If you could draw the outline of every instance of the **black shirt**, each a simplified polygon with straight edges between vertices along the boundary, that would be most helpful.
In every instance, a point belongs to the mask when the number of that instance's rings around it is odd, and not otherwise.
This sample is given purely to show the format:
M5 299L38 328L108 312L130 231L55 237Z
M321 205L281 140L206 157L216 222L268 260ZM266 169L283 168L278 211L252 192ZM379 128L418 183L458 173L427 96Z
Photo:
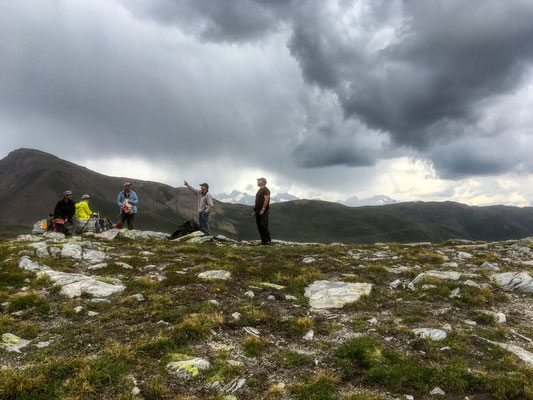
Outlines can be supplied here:
M60 218L67 219L71 220L73 216L74 216L76 211L75 204L73 200L69 199L66 203L64 200L59 200L55 207L54 212L54 218Z
M270 191L266 186L260 189L257 191L256 196L254 211L259 212L263 207L265 199L264 197L267 195L269 196L270 195ZM269 208L269 200L265 209L266 210L270 209Z

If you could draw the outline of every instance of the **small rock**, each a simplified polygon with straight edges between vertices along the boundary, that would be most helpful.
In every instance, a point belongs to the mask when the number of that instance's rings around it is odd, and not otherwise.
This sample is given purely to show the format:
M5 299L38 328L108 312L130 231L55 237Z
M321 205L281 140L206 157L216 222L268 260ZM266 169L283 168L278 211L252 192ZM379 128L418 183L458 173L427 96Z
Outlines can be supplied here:
M96 270L105 268L109 265L106 263L101 263L97 264L87 267L88 270Z
M368 322L372 325L377 324L378 320L374 317L366 321Z
M458 260L463 260L472 258L473 256L472 254L465 252L460 252L462 251L458 252L456 256Z
M457 289L452 290L449 296L449 298L457 298L461 297L460 292L460 288L455 288Z
M130 297L140 302L145 301L145 299L143 295L141 294L135 294Z
M208 301L210 302L209 303L216 305L214 306L219 306L220 304L217 300L213 299L212 299Z
M473 287L480 288L480 285L475 282L471 280L467 280L463 282L464 285Z
M308 341L309 341L313 340L314 336L314 332L313 330L309 330L303 337L302 339Z
M39 342L36 344L34 345L38 348L45 348L49 346L50 345L50 341L42 341L44 342Z
M90 311L87 312L88 316L95 316L99 314L98 312Z
M82 258L82 249L80 245L76 244L64 244L61 251L61 256L65 258L71 258L79 260L83 259Z
M292 295L285 295L285 299L291 301L297 300L297 297L296 297Z
M74 308L74 312L76 313L80 313L83 309L83 307L82 306L78 306Z
M484 314L493 316L493 317L498 324L502 324L506 323L506 316L504 313L500 312L495 312L483 310L478 311Z
M475 321L471 320L470 320L466 319L468 320L463 320L463 322L467 325L471 326L475 326L478 324Z
M389 288L390 287L394 289L396 289L401 282L399 279L397 279L395 280L389 284Z
M207 369L210 367L209 361L199 358L193 358L193 359L182 361L171 362L167 364L167 370L178 377L183 379L187 379L198 375L199 371Z
M267 298L267 300L274 301L272 300L276 300L275 296L271 295L270 294Z
M302 261L304 263L312 263L316 261L316 259L312 257L308 256L309 257L305 257Z
M247 290L244 294L244 296L251 298L254 298L255 296L254 292L250 290L248 292Z
M206 271L199 274L198 275L199 278L208 280L213 279L217 279L226 280L230 278L232 274L228 271L224 270L209 270L211 271Z
M444 330L428 328L417 328L419 329L414 329L413 332L419 337L432 340L439 341L444 339L448 336Z
M235 320L239 320L241 318L241 314L238 312L234 312L232 315L232 316Z
M258 336L260 335L260 331L255 328L251 327L244 327L243 330L247 333L251 335Z
M17 336L10 333L4 333L1 337L0 344L0 348L4 348L7 352L15 352L20 353L20 350L30 344L30 341L21 338Z
M436 387L429 393L434 396L437 395L445 396L445 392L441 389L438 387Z

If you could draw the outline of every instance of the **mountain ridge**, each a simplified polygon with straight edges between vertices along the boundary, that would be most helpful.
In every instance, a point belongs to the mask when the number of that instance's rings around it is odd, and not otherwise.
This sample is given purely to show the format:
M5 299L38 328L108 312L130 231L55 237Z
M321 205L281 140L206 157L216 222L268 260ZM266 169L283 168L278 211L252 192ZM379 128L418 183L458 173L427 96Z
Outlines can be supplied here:
M494 241L520 238L533 235L533 207L523 208L504 206L475 207L453 202L407 202L376 206L351 207L336 203L317 200L296 200L271 204L270 227L274 238L292 241L332 243L414 242L419 241L441 242L453 238ZM20 149L12 152L0 161L0 230L5 231L19 231L48 215L65 189L72 189L77 202L83 193L91 194L91 208L116 221L118 214L117 197L125 180L133 181L135 190L140 198L140 205L135 224L141 229L157 230L170 233L186 220L197 217L195 194L183 187L175 188L166 184L123 177L110 177L41 151L30 149ZM251 216L251 207L238 204L228 204L215 200L211 218L212 232L241 240L258 239L255 221Z

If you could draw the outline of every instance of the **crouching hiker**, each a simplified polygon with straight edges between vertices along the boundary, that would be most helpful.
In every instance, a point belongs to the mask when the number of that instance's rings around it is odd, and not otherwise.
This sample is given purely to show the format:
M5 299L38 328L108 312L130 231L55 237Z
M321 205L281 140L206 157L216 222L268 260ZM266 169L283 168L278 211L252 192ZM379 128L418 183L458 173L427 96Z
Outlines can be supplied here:
M120 212L119 221L116 226L121 228L126 220L128 229L134 229L134 217L137 211L138 198L135 192L131 190L132 183L128 182L124 182L124 190L120 192L118 196L117 203L120 208Z
M80 202L75 204L76 210L76 218L79 220L83 219L84 220L89 219L92 217L97 215L97 213L90 210L88 202L89 202L90 197L88 194L84 194L82 197Z
M76 234L78 227L78 221L75 215L76 211L76 207L74 202L72 199L72 193L70 190L66 190L63 194L63 199L58 201L54 209L54 213L52 217L48 221L48 227L58 227L59 225L63 225L66 231L65 234L68 235ZM60 231L64 229L62 229L55 229Z
M209 184L205 183L200 184L200 190L194 188L189 185L187 181L184 181L185 186L197 195L198 201L199 222L201 229L205 231L209 236L210 234L209 219L211 207L213 207L213 201L212 196L209 192Z

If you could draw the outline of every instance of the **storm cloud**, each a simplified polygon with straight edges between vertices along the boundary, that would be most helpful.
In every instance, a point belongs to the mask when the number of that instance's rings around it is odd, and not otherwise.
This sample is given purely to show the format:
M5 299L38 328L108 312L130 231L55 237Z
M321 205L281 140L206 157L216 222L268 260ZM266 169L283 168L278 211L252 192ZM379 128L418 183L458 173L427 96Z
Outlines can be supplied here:
M196 165L194 174L222 182L228 189L239 171L266 171L286 183L296 176L308 191L325 183L331 191L348 178L364 181L378 173L369 173L370 168L382 169L406 158L429 165L440 178L456 180L505 174L531 174L533 167L526 150L532 142L530 109L533 104L533 4L529 1L467 3L457 0L373 0L347 1L245 0L241 1L189 0L37 1L30 3L8 0L0 4L0 55L3 67L0 76L0 129L2 154L17 147L34 147L74 160L74 155L61 154L66 138L88 158L110 157L124 152L166 168Z

